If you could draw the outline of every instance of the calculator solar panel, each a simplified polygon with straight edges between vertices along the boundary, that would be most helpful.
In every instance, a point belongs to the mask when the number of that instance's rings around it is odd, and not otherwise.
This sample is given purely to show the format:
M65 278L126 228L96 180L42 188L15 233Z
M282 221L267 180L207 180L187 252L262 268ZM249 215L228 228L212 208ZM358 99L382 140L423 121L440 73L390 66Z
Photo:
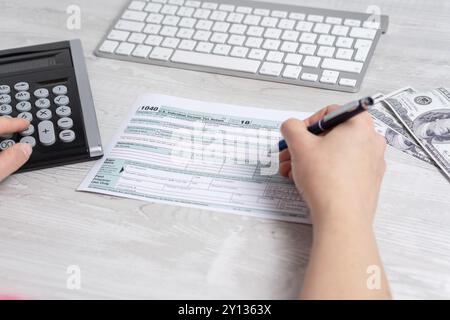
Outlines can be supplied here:
M25 131L0 137L0 150L4 150L18 142L28 143L33 146L33 152L29 161L22 167L21 171L41 168L99 158L103 155L101 142L81 44L79 40L68 41L15 49L0 51L0 116L23 118L29 120L32 125Z

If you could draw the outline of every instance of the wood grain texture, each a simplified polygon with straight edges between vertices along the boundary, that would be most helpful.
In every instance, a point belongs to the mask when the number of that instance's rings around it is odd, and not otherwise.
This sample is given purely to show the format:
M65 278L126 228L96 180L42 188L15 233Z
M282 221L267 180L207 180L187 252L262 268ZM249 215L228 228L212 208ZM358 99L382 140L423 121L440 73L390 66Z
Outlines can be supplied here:
M0 291L19 293L31 298L194 298L283 299L297 297L308 261L312 235L310 226L249 218L228 214L156 204L74 191L93 163L83 163L12 176L0 185ZM331 103L343 103L363 95L381 91L386 93L407 85L422 89L443 85L450 86L450 67L448 55L450 46L450 1L334 0L314 1L315 6L365 12L368 5L377 4L390 18L389 32L382 37L360 93L351 94L265 82L103 59L94 56L92 52L125 1L121 0L98 1L74 0L0 1L1 49L81 37L84 46L103 142L106 146L136 96L144 92L168 94L201 100L253 106L313 111ZM384 181L376 222L377 236L395 299L450 298L450 184L435 168L389 148L387 154L388 169ZM66 30L66 7L71 4L80 5L82 12L82 29L77 31ZM82 277L82 290L66 289L66 268L70 265L80 265ZM283 0L287 3L311 5L311 0Z

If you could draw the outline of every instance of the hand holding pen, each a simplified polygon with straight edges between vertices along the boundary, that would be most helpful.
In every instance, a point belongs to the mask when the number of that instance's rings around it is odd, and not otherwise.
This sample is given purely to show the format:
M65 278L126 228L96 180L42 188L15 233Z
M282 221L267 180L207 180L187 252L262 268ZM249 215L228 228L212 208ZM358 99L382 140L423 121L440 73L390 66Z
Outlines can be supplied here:
M327 114L322 118L316 122L308 126L308 131L316 135L318 135L327 131L355 116L362 112L367 111L369 107L375 103L371 97L367 97L362 99L348 103ZM282 151L288 147L285 140L281 140L278 145L273 151L275 152Z

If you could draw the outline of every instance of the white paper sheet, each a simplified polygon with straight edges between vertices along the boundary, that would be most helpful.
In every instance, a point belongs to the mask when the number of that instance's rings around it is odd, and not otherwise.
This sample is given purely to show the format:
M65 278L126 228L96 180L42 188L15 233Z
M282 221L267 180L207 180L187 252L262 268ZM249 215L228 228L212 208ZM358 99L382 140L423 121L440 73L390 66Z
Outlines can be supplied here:
M283 120L292 117L305 118L310 114L298 112L271 110L197 101L161 95L145 94L138 98L106 152L105 156L95 164L77 190L93 192L148 201L213 210L251 216L297 222L309 223L309 211L292 183L270 170L279 164L272 161L279 158L275 155L271 156L267 151L280 138L279 126Z

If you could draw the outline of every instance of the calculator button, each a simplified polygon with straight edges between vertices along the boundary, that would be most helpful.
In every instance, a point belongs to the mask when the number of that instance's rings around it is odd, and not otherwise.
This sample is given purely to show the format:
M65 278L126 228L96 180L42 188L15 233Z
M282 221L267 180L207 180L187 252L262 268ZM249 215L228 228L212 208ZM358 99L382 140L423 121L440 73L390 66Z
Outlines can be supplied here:
M67 117L71 115L71 108L67 106L61 106L56 109L56 114L60 117Z
M37 100L36 99L35 106L41 109L45 108L49 108L50 106L50 100L46 98L41 98Z
M63 95L61 95L57 96L54 100L55 104L60 105L58 106L63 106L69 104L69 98L67 96Z
M34 147L36 145L36 141L34 137L30 136L26 136L26 137L21 138L20 143L24 143L28 144L32 147Z
M29 84L26 82L19 82L14 85L14 89L17 91L25 91L29 90Z
M52 90L52 92L56 95L63 95L67 94L67 87L63 85L57 85L59 86L55 86Z
M49 91L47 89L43 88L40 88L34 91L34 96L37 98L45 98L49 96Z
M16 109L20 112L26 112L31 110L31 103L27 101L23 101L16 104Z
M41 120L47 120L51 119L52 115L52 111L48 109L40 109L36 114L37 118Z
M56 141L55 137L55 133L53 124L51 121L45 120L46 121L41 121L38 125L39 140L43 145L48 146L53 145Z
M2 94L1 96L0 94L0 104L7 104L11 103L11 96L10 96L6 94Z
M0 115L7 115L11 114L12 110L12 107L10 105L4 104L2 105L0 105Z
M33 117L31 113L29 112L22 112L17 115L17 118L21 118L27 120L31 122L33 119Z
M11 147L15 144L15 141L10 139L6 140L3 140L0 144L0 150L5 150Z
M31 123L28 128L20 133L23 136L29 136L33 134L35 130L33 125Z
M0 85L0 94L9 94L10 92L10 86L6 85Z
M27 101L30 99L30 95L29 92L25 91L21 91L17 93L16 92L15 98L16 100L21 101Z
M60 119L59 119L57 123L59 128L63 130L66 130L72 128L73 124L73 120L70 118L65 117Z
M75 135L74 131L70 130L65 130L60 132L59 137L63 142L68 143L69 143L75 140Z

